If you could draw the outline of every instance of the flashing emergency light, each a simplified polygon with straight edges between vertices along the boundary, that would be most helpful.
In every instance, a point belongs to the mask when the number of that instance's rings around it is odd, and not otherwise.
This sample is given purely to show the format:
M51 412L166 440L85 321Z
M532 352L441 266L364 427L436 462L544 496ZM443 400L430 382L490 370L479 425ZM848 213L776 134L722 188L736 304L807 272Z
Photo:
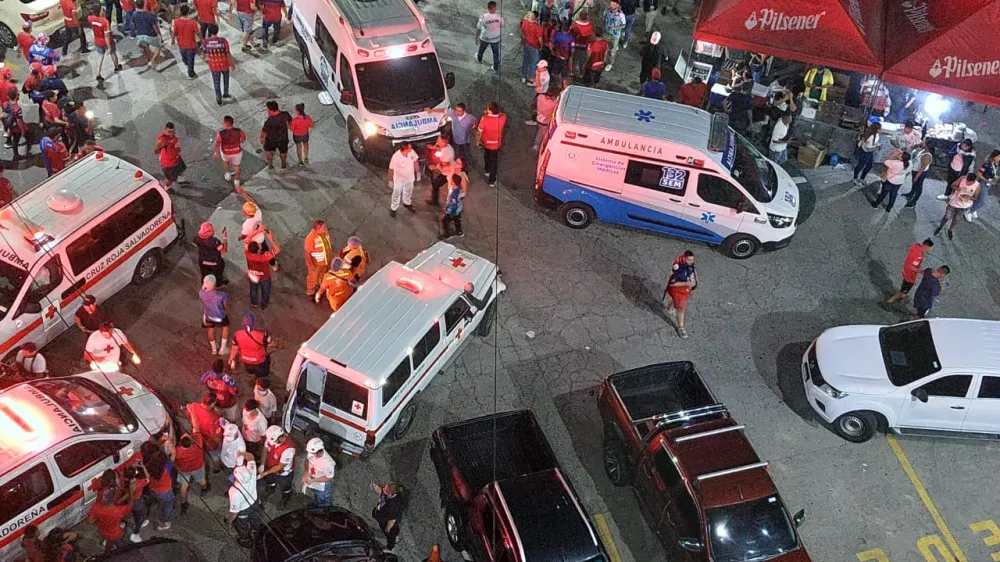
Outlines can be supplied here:
M141 359L139 355L133 352L132 357L132 362L137 365L141 364Z
M104 154L103 150L97 150L95 158L99 161L103 161L104 159Z
M140 181L144 179L144 175L142 171L141 170L137 170L134 175L134 179L137 181Z
M19 412L5 401L0 401L0 413L7 420L23 433L22 438L28 440L34 439L36 435L35 430Z
M400 279L395 283L399 287L405 289L415 294L422 292L423 288L421 284L414 280L405 277Z

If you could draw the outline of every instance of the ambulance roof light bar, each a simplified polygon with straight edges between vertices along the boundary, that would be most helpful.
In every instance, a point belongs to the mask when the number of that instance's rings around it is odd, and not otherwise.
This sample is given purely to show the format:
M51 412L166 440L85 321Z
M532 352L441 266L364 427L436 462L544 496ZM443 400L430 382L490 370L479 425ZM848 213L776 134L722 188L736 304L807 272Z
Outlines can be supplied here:
M0 414L14 426L22 432L21 439L30 440L34 439L37 435L35 430L19 412L6 401L0 401Z
M415 294L418 294L423 291L422 284L417 281L405 277L401 277L395 284L399 287L405 289Z

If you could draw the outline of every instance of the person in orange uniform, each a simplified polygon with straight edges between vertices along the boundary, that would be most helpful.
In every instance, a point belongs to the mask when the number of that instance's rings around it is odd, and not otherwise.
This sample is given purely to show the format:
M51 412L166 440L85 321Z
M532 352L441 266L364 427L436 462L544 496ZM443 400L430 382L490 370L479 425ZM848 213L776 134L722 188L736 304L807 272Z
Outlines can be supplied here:
M323 275L323 280L315 297L317 303L325 293L332 310L335 312L352 296L355 290L353 283L352 284L353 275L350 269L344 267L344 261L339 257L333 259L329 270Z
M357 282L364 277L366 270L370 260L368 252L362 246L362 242L360 238L353 236L348 239L347 244L340 252L339 256L347 266L348 265L353 276L353 280Z
M332 247L324 220L315 220L311 231L306 235L304 243L304 252L307 270L306 285L306 296L314 296L325 274L328 270L333 257Z

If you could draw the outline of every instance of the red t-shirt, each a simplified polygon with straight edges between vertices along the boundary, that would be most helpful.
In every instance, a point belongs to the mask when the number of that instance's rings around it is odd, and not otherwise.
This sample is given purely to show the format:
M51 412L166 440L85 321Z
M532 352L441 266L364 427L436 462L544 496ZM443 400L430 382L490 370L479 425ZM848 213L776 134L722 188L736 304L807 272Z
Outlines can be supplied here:
M269 336L266 332L259 330L253 330L249 333L243 328L233 336L234 343L239 347L240 360L245 364L254 365L262 364L267 358L266 341Z
M214 11L217 5L217 0L194 0L194 5L197 11L197 17L199 22L206 23L215 23L216 20Z
M124 11L130 12L135 10L135 6L132 0L120 0L120 2Z
M76 7L76 3L72 0L60 0L61 9L64 15L64 26L74 28L78 27L78 22L72 14Z
M110 23L106 18L93 15L90 15L87 20L93 32L95 46L104 48L108 47L106 39L105 33L110 27Z
M569 33L573 38L577 48L584 48L589 44L591 36L593 32L593 25L590 21L585 22L578 20L572 24Z
M495 150L499 149L502 144L503 129L506 121L506 115L502 113L498 115L485 114L480 120L478 127L481 132L480 141L484 148Z
M62 119L63 117L62 111L57 104L45 99L42 103L42 109L45 121L51 123L56 119Z
M609 47L607 40L600 38L589 44L587 49L588 55L588 67L592 70L602 70Z
M245 135L241 129L233 127L228 129L223 129L218 132L216 141L220 146L221 151L223 155L233 155L241 153L241 145L245 140Z
M34 42L34 40L30 33L22 32L17 34L17 41L22 55L26 60L30 60L29 50Z
M219 424L220 415L208 409L201 403L191 403L188 408L188 414L194 418L193 423L197 425L198 432L203 438L206 450L218 450L221 446L221 437L222 429Z
M918 274L920 273L922 263L924 259L924 254L920 244L913 244L907 254L902 273L904 281L911 283L916 283Z
M169 136L161 132L157 138L157 143L162 143L162 147L159 153L159 161L162 167L167 168L177 166L181 160L180 150L178 146L178 139L176 135Z
M207 37L203 42L203 48L207 58L207 63L211 72L223 72L230 69L230 47L228 41L224 38L217 36Z
M281 19L281 9L284 5L283 0L261 0L261 6L263 21L271 22L280 21Z
M249 249L245 249L245 254L247 262L248 274L256 276L259 280L258 282L266 280L271 278L271 268L269 262L274 256L273 250L259 254L254 254L250 253Z
M171 489L173 483L169 471L164 469L159 477L151 477L148 485L151 491L157 493L165 493Z
M237 0L237 11L242 13L253 14L255 11L254 7L254 3L250 0Z
M52 149L45 149L45 155L50 165L53 174L58 172L64 169L69 156L66 146L57 140L50 138L52 141Z
M135 488L133 493L134 497L140 497L142 494L144 489L149 485L150 481L144 478L135 480Z
M532 22L527 20L522 20L520 27L522 33L524 37L524 43L529 46L539 49L541 48L543 30L541 25L536 22Z
M88 519L96 524L99 535L106 540L116 541L123 537L122 520L131 510L131 504L117 505L106 505L99 501L95 501L88 515Z
M293 135L298 136L306 135L309 133L309 129L315 125L311 117L307 116L300 116L293 118L289 126L290 129Z
M708 88L707 84L697 84L692 82L682 85L678 93L677 102L683 104L696 107L700 107L704 101Z
M194 19L184 17L175 19L172 24L174 34L176 38L177 44L180 49L191 50L197 49L200 29L198 24Z
M190 435L192 442L192 447L182 447L179 443L176 448L175 465L178 471L187 473L196 471L204 467L204 440L200 434Z

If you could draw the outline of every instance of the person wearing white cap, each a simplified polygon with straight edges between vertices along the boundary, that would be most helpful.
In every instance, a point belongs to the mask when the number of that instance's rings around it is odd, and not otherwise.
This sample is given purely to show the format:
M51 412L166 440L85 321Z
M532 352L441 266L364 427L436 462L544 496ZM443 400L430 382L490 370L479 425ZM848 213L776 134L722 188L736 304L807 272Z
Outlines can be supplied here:
M535 85L535 96L532 102L532 118L524 122L528 125L537 125L536 116L537 118L537 101L538 97L543 95L548 91L550 84L550 75L548 69L548 62L543 59L538 62L536 66L535 77L534 81Z
M283 429L276 424L268 428L265 434L265 461L259 475L266 485L264 500L277 488L281 490L280 508L286 507L292 492L292 475L294 467L295 448L293 443L287 436Z
M224 466L231 470L244 465L246 461L254 460L253 454L247 453L246 444L241 434L239 425L232 423L227 423L224 425L223 440L221 451L221 459Z
M653 68L659 68L662 72L667 60L667 54L665 50L665 45L661 43L662 36L660 32L654 32L650 35L648 43L641 46L640 51L640 71L639 80L640 86L650 80Z
M307 460L305 469L302 476L303 491L312 490L315 504L321 507L330 506L333 502L333 479L335 474L336 462L325 450L324 442L319 437L314 437L306 443Z
M227 523L237 531L238 541L241 546L248 547L252 544L252 537L261 527L263 522L257 496L258 469L256 462L250 460L243 466L236 467L233 472L233 484L228 491L229 505L227 516Z

